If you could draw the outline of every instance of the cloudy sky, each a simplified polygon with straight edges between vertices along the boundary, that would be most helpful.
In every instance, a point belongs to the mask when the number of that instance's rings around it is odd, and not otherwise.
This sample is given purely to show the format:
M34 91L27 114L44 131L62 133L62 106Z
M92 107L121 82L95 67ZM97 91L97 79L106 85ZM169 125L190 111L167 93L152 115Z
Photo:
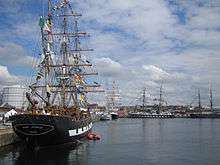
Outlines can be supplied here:
M112 80L116 81L119 87L123 102L127 104L136 104L142 89L146 86L148 95L152 98L157 97L160 85L163 84L165 98L169 104L189 104L196 98L196 91L200 87L202 98L202 103L208 106L208 91L210 86L212 86L214 95L214 104L220 107L220 0L94 0L71 0L72 6L79 12L83 14L80 28L91 33L88 45L95 50L90 56L99 73L99 79L105 87L110 85ZM13 84L22 83L27 83L31 76L34 74L33 67L39 57L40 49L40 38L38 24L39 17L46 14L46 0L0 0L0 87Z

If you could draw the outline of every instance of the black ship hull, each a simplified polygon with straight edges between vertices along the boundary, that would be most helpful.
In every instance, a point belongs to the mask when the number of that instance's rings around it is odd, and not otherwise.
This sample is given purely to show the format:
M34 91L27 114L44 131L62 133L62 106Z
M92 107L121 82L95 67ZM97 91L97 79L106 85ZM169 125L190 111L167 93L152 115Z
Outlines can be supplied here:
M111 119L114 120L118 119L118 114L111 114Z
M72 142L76 142L81 139L86 137L87 135L91 130L92 126L92 122L91 118L84 118L80 120L75 121L73 118L69 117L62 116L42 115L20 114L21 115L17 115L12 118L12 125L15 133L30 146L45 146L61 144Z
M176 117L172 114L147 114L141 113L143 114L139 113L129 113L128 116L130 118L172 118Z
M212 114L190 114L190 118L220 118L220 114L210 113Z

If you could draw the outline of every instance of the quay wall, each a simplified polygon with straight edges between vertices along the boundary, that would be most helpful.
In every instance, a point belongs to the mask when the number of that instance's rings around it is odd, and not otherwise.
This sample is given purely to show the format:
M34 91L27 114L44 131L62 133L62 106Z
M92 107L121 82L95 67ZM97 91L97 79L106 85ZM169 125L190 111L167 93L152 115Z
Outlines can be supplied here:
M16 134L14 132L12 128L9 128L5 129L0 129L0 147L8 145L13 143L18 142L18 138Z

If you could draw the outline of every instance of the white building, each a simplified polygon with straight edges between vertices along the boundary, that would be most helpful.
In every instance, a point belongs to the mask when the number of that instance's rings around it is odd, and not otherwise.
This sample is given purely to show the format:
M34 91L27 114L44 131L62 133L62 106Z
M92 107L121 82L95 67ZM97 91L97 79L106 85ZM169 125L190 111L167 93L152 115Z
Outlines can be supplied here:
M27 88L26 88L22 86L17 85L15 86L4 87L3 89L2 96L2 105L7 104L8 104L14 107L19 108L26 108L27 106L26 94L25 93L27 92Z

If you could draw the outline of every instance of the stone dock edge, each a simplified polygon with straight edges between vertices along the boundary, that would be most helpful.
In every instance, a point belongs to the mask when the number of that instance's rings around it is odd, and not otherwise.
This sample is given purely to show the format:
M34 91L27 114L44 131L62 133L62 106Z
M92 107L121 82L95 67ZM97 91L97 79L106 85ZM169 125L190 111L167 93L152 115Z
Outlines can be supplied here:
M14 132L12 128L8 128L4 129L0 129L0 147L1 147L15 143L19 142L19 138L18 137Z

